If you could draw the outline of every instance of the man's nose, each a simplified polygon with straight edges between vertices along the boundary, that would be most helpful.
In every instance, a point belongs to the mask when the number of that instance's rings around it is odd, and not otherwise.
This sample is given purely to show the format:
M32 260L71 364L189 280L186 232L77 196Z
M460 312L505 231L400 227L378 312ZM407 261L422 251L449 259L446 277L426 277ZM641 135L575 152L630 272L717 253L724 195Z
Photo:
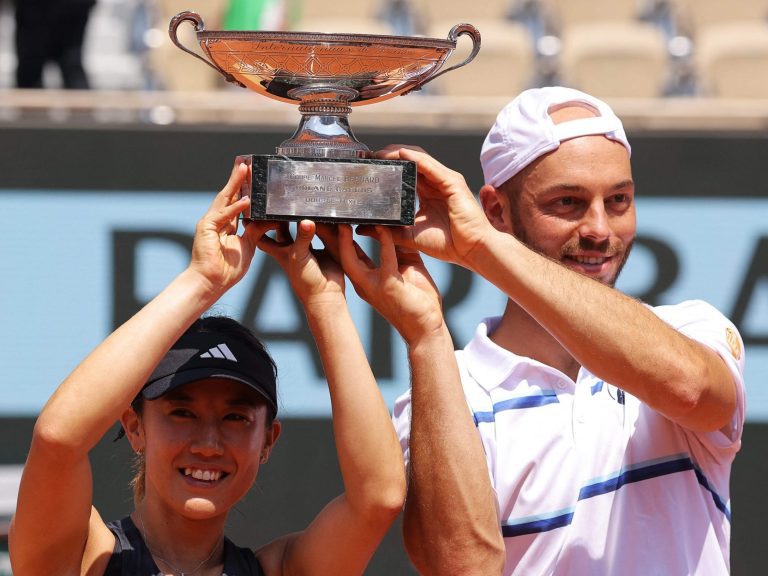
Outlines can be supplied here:
M583 217L579 227L579 233L581 237L597 242L604 240L610 237L611 232L609 218L602 199L598 199L591 203Z

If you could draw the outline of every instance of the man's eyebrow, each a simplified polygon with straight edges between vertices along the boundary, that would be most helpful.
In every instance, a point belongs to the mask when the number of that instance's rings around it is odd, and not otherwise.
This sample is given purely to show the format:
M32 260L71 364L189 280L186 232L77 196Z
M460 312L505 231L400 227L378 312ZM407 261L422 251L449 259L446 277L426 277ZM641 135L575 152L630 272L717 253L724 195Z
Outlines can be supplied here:
M621 181L613 186L613 189L618 190L629 188L634 188L635 182L631 179Z
M573 184L565 182L554 184L543 189L541 193L549 194L553 193L566 192L579 192L588 190L586 187L578 184Z
M588 191L589 187L577 184L566 182L561 182L547 187L540 191L543 194L553 194L566 192L573 193L585 192ZM617 191L629 189L633 189L635 185L634 181L631 179L627 179L616 183L609 188L613 191Z

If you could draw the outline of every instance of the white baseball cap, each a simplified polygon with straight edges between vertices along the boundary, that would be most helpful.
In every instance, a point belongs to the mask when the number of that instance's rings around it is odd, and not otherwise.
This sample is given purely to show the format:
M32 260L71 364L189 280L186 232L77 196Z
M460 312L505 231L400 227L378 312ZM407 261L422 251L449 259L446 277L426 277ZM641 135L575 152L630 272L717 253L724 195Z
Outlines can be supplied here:
M501 110L487 135L482 147L480 158L486 184L498 187L518 173L537 158L558 148L562 141L583 136L601 134L624 145L631 155L631 150L621 121L606 103L583 92L570 88L557 86L531 89L524 91ZM550 107L572 102L585 105L595 110L596 116L576 119L555 124L549 113Z

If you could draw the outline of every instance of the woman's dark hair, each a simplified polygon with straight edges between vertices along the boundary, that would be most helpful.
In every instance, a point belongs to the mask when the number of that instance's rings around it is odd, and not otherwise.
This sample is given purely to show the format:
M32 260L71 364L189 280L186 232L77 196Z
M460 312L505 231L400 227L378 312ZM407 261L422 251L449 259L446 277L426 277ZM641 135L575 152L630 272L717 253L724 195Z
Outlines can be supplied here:
M185 331L184 335L209 332L223 333L243 344L266 364L270 366L275 379L277 378L277 368L274 361L259 338L248 328L239 322L227 316L212 315L199 318ZM145 462L143 453L136 453L133 464L134 475L130 483L134 493L134 498L136 502L143 499L145 492ZM137 415L142 416L145 400L142 395L138 394L131 405ZM267 403L266 428L271 427L276 415L273 409Z

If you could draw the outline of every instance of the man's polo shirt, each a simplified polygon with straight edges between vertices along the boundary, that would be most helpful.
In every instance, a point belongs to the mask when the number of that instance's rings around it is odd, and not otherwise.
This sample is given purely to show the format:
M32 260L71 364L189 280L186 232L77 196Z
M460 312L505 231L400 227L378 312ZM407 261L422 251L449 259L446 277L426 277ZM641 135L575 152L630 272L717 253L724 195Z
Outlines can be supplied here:
M489 339L500 318L484 319L466 348L457 354L465 394L481 438L497 500L507 554L505 574L594 576L599 575L720 575L729 573L730 507L729 484L731 463L740 446L745 407L743 378L744 358L742 341L734 325L708 303L690 300L679 305L651 308L655 314L685 335L715 350L727 364L737 386L737 409L731 422L722 432L698 433L682 428L627 393L581 368L575 382L554 368L503 349ZM406 457L410 420L410 392L398 398L393 416Z

